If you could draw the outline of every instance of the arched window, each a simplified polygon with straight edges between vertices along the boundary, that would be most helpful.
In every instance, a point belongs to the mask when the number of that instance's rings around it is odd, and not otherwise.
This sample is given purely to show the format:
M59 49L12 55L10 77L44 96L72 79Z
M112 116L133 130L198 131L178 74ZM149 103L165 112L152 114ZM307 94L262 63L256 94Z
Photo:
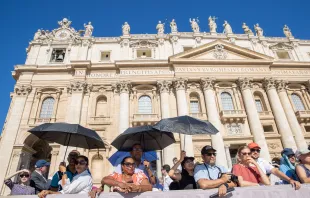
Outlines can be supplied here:
M146 95L142 96L141 96L138 101L138 113L143 114L151 114L152 112L152 102L150 97L148 96L144 96Z
M197 95L195 94L190 94L190 113L196 114L194 113L200 113L200 108L199 99Z
M96 112L95 114L97 117L102 116L105 114L106 114L107 108L107 98L105 96L101 96L97 99L96 108Z
M262 103L260 99L255 98L255 102L256 106L258 112L263 112L263 107Z
M234 107L232 97L229 93L225 92L221 93L221 98L222 106L223 110L234 110Z
M41 109L40 116L38 117L43 118L51 118L53 113L54 103L55 102L54 98L50 97L49 97L45 99L42 104Z
M300 96L297 95L297 94L293 94L291 95L294 106L296 111L304 111L305 109L304 105L300 97Z

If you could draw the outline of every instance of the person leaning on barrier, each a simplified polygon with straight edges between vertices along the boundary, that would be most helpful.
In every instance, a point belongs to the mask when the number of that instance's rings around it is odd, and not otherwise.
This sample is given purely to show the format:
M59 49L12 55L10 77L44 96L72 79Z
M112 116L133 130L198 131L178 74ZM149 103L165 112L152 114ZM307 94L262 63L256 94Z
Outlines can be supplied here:
M219 196L223 196L227 193L227 189L233 187L237 186L236 181L232 181L231 176L230 174L227 174L227 170L225 167L216 165L216 150L210 146L207 145L202 148L201 153L204 163L195 167L194 174L195 181L198 183L198 187L201 189L209 189L218 188L218 192Z
M308 149L304 150L298 151L296 153L296 157L300 160L300 164L296 166L296 172L302 183L310 183L310 150Z
M300 189L301 185L300 182L296 181L297 180L292 179L279 170L282 170L274 167L268 162L260 157L260 155L261 147L257 144L253 142L253 143L248 144L248 148L249 147L251 152L251 156L259 165L262 170L265 174L272 174L280 178L284 183L291 184L296 190Z

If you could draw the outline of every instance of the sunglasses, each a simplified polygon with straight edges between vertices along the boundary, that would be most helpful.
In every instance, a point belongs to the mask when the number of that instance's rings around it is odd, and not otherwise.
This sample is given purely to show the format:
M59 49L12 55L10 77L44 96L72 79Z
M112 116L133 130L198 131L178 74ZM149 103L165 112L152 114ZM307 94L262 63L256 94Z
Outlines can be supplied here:
M29 178L30 175L28 174L23 174L19 175L21 179L22 178L24 177Z
M87 165L87 162L84 160L79 160L81 161L77 160L75 161L75 165L79 165L77 164L82 165Z
M246 153L240 153L244 156L246 156L246 155L250 156L251 155L250 151L249 153L244 152Z
M207 153L204 155L209 156L213 156L211 155L215 156L218 154L214 153Z
M135 167L136 164L135 163L131 163L127 162L123 164L127 167Z
M296 156L293 154L289 155L286 157L291 158Z
M251 152L255 152L260 153L260 149L251 149Z
M138 151L142 152L144 150L140 148L133 148L132 151Z

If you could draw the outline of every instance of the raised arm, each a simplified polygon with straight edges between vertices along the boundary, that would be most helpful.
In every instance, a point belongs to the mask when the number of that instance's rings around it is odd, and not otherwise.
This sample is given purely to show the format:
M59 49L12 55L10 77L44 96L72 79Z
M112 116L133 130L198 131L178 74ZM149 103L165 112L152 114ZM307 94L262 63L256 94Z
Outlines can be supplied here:
M15 176L20 173L24 172L28 172L26 173L30 174L29 170L25 169L21 170L20 170L12 174L7 176L7 177L4 178L4 180L7 180Z
M181 180L182 177L181 174L177 175L175 175L175 172L181 164L184 159L186 155L186 152L185 151L181 151L180 155L180 159L178 161L170 170L168 174L169 174L169 177L175 180L179 180L177 181Z

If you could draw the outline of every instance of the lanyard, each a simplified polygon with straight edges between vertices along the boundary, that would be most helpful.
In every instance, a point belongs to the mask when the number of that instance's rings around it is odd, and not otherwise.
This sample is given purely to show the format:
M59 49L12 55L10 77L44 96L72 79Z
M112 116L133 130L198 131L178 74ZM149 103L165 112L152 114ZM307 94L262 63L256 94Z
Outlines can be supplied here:
M206 167L208 174L209 180L216 180L212 178L211 178L209 170L206 164L204 163L205 168ZM222 173L221 169L219 167L215 166L219 171L218 176L216 179L220 178L220 177Z

